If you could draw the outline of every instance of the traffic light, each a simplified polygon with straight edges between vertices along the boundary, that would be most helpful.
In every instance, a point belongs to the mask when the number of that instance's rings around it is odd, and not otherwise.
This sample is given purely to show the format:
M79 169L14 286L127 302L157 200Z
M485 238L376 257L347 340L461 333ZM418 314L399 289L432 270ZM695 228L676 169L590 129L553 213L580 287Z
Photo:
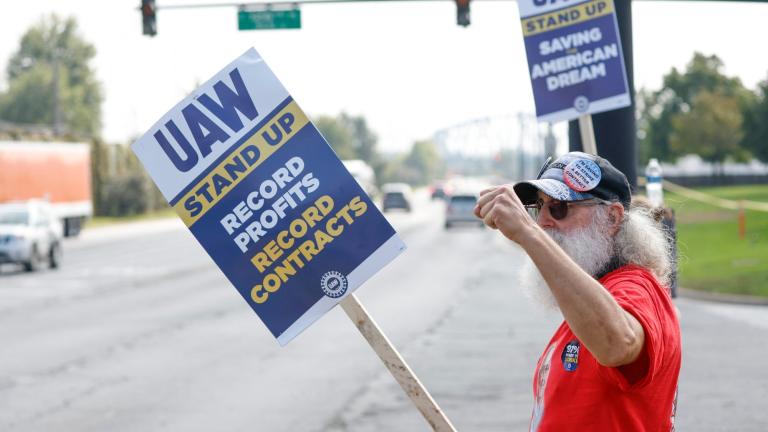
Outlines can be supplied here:
M143 22L143 35L154 36L157 34L156 11L156 7L155 0L142 0L141 6L141 10Z
M466 27L470 25L470 0L455 0L457 7L457 24L463 27Z

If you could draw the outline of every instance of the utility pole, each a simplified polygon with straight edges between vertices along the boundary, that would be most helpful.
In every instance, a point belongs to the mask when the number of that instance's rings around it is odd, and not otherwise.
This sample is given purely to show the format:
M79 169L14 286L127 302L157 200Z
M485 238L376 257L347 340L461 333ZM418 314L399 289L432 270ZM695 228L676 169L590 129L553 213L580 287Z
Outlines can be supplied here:
M58 137L62 135L63 130L62 123L60 96L60 74L61 52L60 48L54 48L52 62L52 87L53 103L52 128L54 136Z

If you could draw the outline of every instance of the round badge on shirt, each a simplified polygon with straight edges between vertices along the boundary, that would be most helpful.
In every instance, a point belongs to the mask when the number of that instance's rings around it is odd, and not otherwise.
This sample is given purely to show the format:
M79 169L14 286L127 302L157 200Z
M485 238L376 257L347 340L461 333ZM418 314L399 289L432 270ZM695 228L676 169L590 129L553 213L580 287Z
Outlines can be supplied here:
M572 189L578 192L586 192L592 190L600 183L602 176L601 170L597 163L588 159L576 159L568 164L563 170L563 178L565 183Z

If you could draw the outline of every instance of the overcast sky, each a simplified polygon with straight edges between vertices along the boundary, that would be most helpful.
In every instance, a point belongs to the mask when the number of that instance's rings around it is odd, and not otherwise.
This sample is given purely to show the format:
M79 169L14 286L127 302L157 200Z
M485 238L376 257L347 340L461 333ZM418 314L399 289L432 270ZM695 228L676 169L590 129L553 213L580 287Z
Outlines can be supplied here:
M534 111L516 2L508 1L473 1L471 27L457 27L454 3L449 1L302 5L302 30L238 31L236 7L158 11L158 37L141 36L140 0L26 0L4 10L0 18L0 67L3 71L23 32L50 11L77 18L82 36L95 45L98 52L93 65L105 91L103 136L110 141L124 142L144 132L185 95L251 46L259 51L296 100L310 115L348 113L365 116L380 138L380 149L387 151L406 150L414 140L430 137L435 130L476 118ZM634 1L633 6L635 87L659 88L662 75L674 67L683 68L695 51L718 55L725 61L725 73L739 77L750 88L768 76L768 56L764 45L768 38L768 3ZM158 1L159 6L196 1Z

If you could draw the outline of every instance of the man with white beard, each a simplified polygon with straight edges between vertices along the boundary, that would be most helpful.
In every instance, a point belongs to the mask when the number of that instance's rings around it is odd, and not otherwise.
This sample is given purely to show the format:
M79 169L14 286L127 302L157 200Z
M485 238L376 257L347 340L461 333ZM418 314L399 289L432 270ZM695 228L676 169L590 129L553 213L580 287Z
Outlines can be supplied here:
M676 310L665 287L670 271L668 244L661 228L650 216L646 208L631 206L631 192L626 176L601 157L572 151L543 168L537 179L488 189L481 193L474 213L485 223L522 247L535 265L551 303L561 311L564 321L545 348L534 374L534 404L530 431L649 431L674 430L677 384L681 361L680 330Z

